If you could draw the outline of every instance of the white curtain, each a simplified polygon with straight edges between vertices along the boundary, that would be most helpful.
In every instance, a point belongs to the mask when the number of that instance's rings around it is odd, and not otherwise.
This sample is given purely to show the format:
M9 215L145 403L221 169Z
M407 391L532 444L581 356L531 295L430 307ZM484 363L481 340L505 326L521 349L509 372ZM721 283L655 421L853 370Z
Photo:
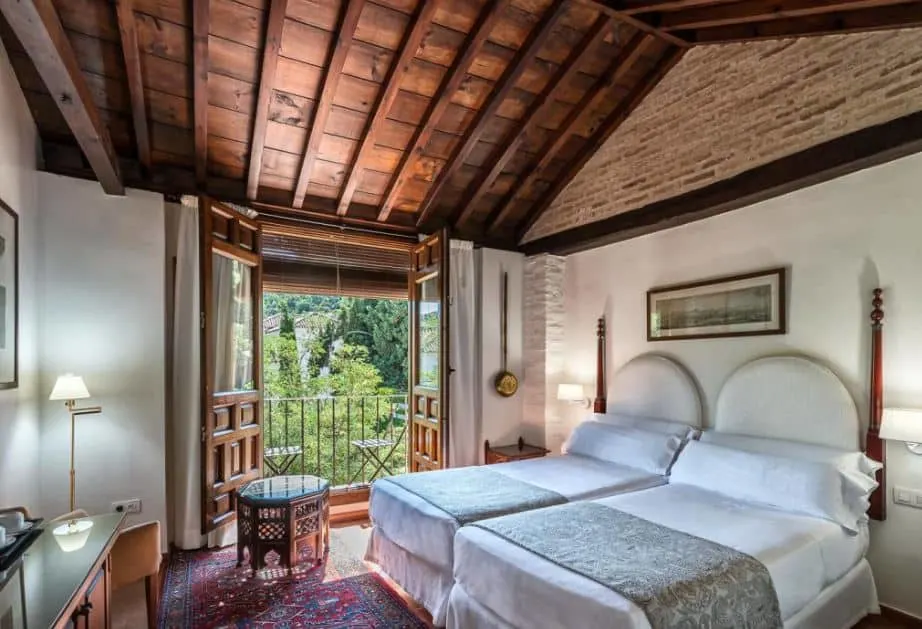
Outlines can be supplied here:
M480 460L481 419L479 415L480 376L477 358L477 345L479 341L477 326L477 312L478 280L475 266L473 242L452 240L450 244L449 279L449 317L450 367L454 370L450 377L449 442L449 467L458 467L478 464Z
M178 223L174 283L172 353L171 467L173 480L170 493L173 543L180 549L200 548L203 544L201 532L201 482L200 331L200 311L198 205L196 197L183 197Z

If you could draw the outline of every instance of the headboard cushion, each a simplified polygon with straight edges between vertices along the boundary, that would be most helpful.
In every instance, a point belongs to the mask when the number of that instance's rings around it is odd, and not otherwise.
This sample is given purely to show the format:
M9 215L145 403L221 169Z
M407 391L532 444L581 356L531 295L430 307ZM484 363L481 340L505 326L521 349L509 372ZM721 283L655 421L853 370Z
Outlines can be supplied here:
M692 378L684 368L669 358L660 355L646 354L632 359L620 368L614 376L612 385L608 393L608 404L607 413L628 415L681 422L694 427L701 427L702 407L697 387Z
M807 358L794 356L777 356L757 359L740 367L727 379L717 399L714 429L721 432L796 441L850 450L859 450L859 419L854 400L838 377L829 369Z

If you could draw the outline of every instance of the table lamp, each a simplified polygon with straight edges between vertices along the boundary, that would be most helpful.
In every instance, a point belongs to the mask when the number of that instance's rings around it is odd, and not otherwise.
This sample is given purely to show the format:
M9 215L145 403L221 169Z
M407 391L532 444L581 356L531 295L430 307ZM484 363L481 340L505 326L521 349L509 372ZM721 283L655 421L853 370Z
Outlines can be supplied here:
M75 416L80 415L97 414L101 412L101 406L77 408L75 400L89 398L90 394L82 378L72 374L66 374L58 377L49 399L54 400L64 400L71 417L70 468L70 511L75 510Z
M879 432L879 437L884 440L902 441L913 454L922 455L922 410L895 408L888 408L883 411L881 426Z

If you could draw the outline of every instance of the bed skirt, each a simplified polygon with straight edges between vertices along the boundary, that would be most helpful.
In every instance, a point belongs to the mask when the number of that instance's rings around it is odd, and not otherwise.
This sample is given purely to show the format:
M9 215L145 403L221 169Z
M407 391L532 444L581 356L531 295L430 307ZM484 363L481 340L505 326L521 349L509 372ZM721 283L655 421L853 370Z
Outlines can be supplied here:
M869 614L876 614L880 612L876 589L870 566L866 559L863 559L841 578L828 586L814 599L798 612L784 622L784 629L850 629L862 618ZM496 615L477 601L469 596L461 586L456 584L452 589L449 599L446 621L448 629L519 629ZM622 629L647 629L647 627L638 626Z
M398 585L414 600L421 605L432 615L433 623L436 627L445 627L449 595L454 581L451 571L442 570L406 550L385 536L377 527L373 527L366 552L365 560L377 565L384 574Z

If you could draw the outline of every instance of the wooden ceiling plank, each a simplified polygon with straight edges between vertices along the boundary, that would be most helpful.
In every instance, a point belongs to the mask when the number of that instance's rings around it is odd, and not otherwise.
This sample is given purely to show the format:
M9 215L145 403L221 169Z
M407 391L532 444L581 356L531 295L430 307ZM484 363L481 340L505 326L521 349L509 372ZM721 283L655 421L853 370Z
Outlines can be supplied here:
M663 11L674 11L692 8L734 3L740 0L649 0L645 1L625 0L602 0L606 5L624 15L633 15L644 13Z
M653 68L639 81L606 118L568 167L542 196L542 200L531 209L526 217L517 225L516 232L518 242L589 160L623 122L683 56L686 50L681 48L673 48L666 51Z
M257 196L267 132L269 112L273 92L283 29L286 15L288 0L272 0L269 10L262 61L256 109L252 134L247 186L247 197L252 199Z
M295 190L293 205L297 209L303 206L314 165L318 153L320 141L328 120L347 56L354 37L359 18L365 5L365 0L346 0L333 49L320 88L320 98L316 105Z
M874 31L922 26L922 2L911 3L828 13L823 14L707 28L675 31L676 34L697 44L719 44L765 40Z
M697 29L754 22L775 20L824 14L836 11L846 11L889 6L906 2L906 0L780 0L770 3L760 0L746 0L729 5L719 5L708 7L702 7L676 12L640 14L636 16L639 20L654 23L663 30L678 30Z
M192 2L193 44L193 99L194 145L196 181L202 186L207 178L208 143L208 128L207 124L208 100L209 46L209 39L210 1L202 1Z
M529 64L533 62L537 53L552 34L555 26L566 10L566 0L554 0L544 13L539 23L535 25L528 37L494 87L489 99L479 110L461 142L455 149L451 157L434 182L419 209L417 226L421 227L428 221L435 207L435 202L441 192L454 174L459 169L483 134L489 121L497 111Z
M537 123L558 88L568 83L576 74L586 54L593 49L610 33L614 19L602 13L597 19L578 46L573 50L564 64L560 66L555 74L542 92L534 102L519 123L503 140L494 152L488 163L483 165L483 173L469 192L466 204L456 222L456 228L461 229L466 226L483 195L487 193L520 146L523 140Z
M922 151L922 113L918 112L888 122L856 131L695 190L597 221L581 225L525 243L522 248L527 255L549 252L564 256L685 224L744 207Z
M151 146L150 135L148 127L145 100L145 93L141 71L140 54L132 0L116 0L116 9L127 80L129 91L136 144L140 163L145 169L149 169L151 165Z
M33 63L106 193L114 195L123 195L125 191L115 150L109 133L93 100L91 93L58 15L51 0L0 0L0 10Z
M468 70L482 48L492 30L508 5L510 0L488 0L481 11L464 44L446 73L436 95L430 101L419 125L415 131L406 149L394 174L377 219L382 222L387 220L416 162L422 155L423 150L429 142L442 115L451 103L451 99L460 86L466 75Z
M655 42L655 36L639 31L622 49L612 62L607 71L584 96L554 133L550 135L547 145L541 152L541 158L530 172L521 182L518 187L512 190L497 207L488 222L490 231L497 230L512 214L516 206L515 202L518 197L528 192L543 172L551 163L565 145L572 134L582 121L584 116L589 114L606 94L608 89L625 75L630 69Z
M408 28L398 56L393 62L383 83L385 87L381 92L372 114L359 142L359 148L348 169L342 193L338 203L337 214L341 216L346 214L365 166L376 144L387 117L399 92L401 84L411 68L411 63L416 56L423 41L429 32L439 3L438 0L421 0Z

